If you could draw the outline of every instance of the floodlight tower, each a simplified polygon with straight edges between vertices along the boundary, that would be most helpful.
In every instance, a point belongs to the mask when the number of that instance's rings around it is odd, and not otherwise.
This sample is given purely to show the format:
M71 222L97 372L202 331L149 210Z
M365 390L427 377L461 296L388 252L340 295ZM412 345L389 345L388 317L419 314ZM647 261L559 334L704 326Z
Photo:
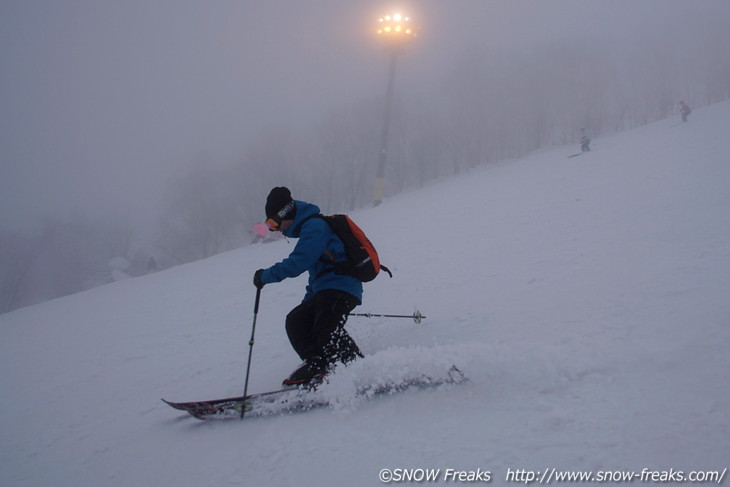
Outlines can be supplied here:
M396 68L398 57L409 43L413 40L416 34L416 28L410 17L398 12L394 12L379 18L377 33L384 43L386 50L390 55L390 59L386 89L383 126L381 136L376 175L374 186L374 206L380 205L383 199L385 168L387 157L387 151L395 77Z

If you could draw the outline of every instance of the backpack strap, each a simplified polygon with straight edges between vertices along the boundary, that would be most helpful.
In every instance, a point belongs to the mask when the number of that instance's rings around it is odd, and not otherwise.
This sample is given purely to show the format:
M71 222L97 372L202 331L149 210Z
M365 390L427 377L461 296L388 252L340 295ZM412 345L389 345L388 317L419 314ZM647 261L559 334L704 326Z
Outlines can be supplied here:
M326 255L321 256L319 260L329 266L323 270L316 275L315 278L316 279L327 273L336 271L337 262L335 262L333 256L329 252L325 252L329 258L329 259L324 256ZM320 218L326 221L324 215L320 213L311 215L303 220L300 224L300 230L302 225L309 220L313 218ZM394 278L392 272L385 266L381 264L380 266L380 270L386 272L390 278Z
M331 272L335 272L335 268L336 264L333 257L329 252L325 251L325 253L319 259L319 261L325 263L328 267L323 270L316 275L314 279L319 279L323 275ZM311 219L316 218L320 218L324 220L325 216L321 213L317 213L306 218L300 223L300 228L306 222Z

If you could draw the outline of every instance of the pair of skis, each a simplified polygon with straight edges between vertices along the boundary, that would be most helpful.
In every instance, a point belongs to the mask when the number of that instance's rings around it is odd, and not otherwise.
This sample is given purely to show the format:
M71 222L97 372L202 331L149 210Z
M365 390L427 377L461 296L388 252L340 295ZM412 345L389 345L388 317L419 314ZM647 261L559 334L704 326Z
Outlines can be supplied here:
M183 411L200 420L214 419L241 418L242 415L256 417L302 412L331 405L330 401L317 392L317 385L309 385L299 387L283 389L243 396L204 401L182 402L173 402L162 399L165 403L174 408ZM355 393L355 397L362 398L369 398L388 395L409 390L431 388L449 384L459 384L466 380L465 376L456 366L452 366L443 377L435 378L424 375L417 377L381 384L360 386Z
M320 394L315 394L320 383L303 385L299 387L282 389L256 394L247 394L255 330L261 292L261 287L257 287L251 338L249 342L249 352L244 391L242 396L204 401L174 402L162 399L165 403L174 408L188 413L195 418L203 420L213 418L238 418L242 419L246 416L263 416L304 411L329 405L330 401ZM360 386L355 393L355 397L367 398L386 394L390 394L414 388L427 388L449 383L459 383L465 380L464 374L453 365L444 377L436 378L423 375L398 381L392 381L381 384ZM427 318L417 311L412 315L393 315L362 313L352 314L350 316L412 318L416 324Z
M240 396L228 398L203 401L183 402L173 402L161 399L167 404L176 409L184 411L196 418L202 420L216 418L241 418L243 412L250 416L261 416L274 413L274 411L283 412L311 409L318 406L315 402L304 403L301 399L306 391L299 388L289 388L244 396Z

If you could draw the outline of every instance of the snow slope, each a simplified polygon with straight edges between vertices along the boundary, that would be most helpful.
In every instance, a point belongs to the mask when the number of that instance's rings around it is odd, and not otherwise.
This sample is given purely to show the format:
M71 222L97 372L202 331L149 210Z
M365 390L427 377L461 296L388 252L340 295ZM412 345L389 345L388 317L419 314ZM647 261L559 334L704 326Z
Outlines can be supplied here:
M200 422L166 406L158 399L193 400L242 394L253 312L252 272L284 257L294 244L282 242L250 247L140 278L126 280L0 316L0 486L13 486L376 486L382 469L430 468L490 471L491 484L502 485L515 470L712 470L730 467L730 298L730 101L696 110L688 124L672 119L593 142L597 151L570 159L574 146L547 149L518 160L492 164L391 199L354 216L374 241L396 278L381 277L366 286L365 304L356 311L409 314L418 309L428 318L419 325L405 319L351 318L348 328L369 357L338 372L325 391L334 407L302 414L238 421ZM249 392L273 389L299 362L288 344L283 327L284 316L303 296L304 277L263 288ZM470 377L465 384L364 401L352 398L352 384L391 374L433 372L454 362ZM448 481L441 471L437 484L470 483Z

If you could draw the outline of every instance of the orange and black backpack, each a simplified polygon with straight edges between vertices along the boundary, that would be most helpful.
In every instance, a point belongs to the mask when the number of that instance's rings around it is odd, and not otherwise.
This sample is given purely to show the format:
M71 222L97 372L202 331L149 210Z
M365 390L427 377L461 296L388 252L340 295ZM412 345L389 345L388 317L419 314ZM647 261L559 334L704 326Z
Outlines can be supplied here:
M324 220L343 243L348 257L348 262L336 262L330 254L322 259L332 264L334 273L353 276L364 282L372 281L383 269L392 279L392 273L388 268L380 264L379 258L376 250L361 228L357 226L349 216L340 214L326 216L320 214L311 216Z

